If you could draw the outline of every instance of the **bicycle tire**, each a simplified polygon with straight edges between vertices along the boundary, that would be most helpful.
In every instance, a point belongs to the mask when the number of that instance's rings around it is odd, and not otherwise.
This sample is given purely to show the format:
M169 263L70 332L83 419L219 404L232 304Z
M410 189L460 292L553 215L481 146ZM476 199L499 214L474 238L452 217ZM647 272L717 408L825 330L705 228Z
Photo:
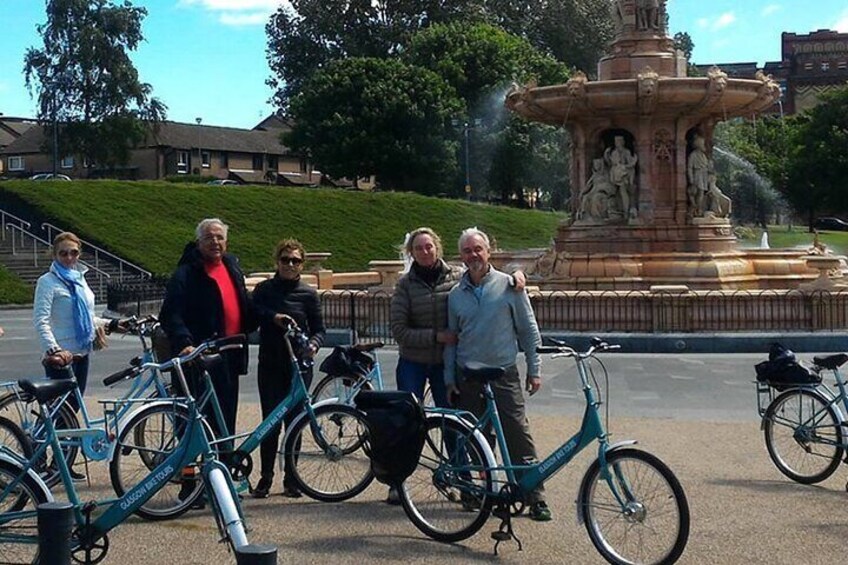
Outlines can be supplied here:
M60 405L53 419L54 428L60 443L60 448L69 469L71 469L79 453L80 437L62 437L61 430L66 429L79 429L81 426L74 410L65 402ZM46 485L51 488L61 482L61 475L53 460L48 460L46 453L44 457L37 465L37 469ZM30 434L29 439L33 447L38 441L47 440L43 437L44 425L40 423L42 419L40 412L37 417L36 429L40 431L36 435Z
M314 405L324 400L335 399L344 404L353 405L354 388L358 386L360 390L373 390L373 384L363 377L351 375L327 375L313 388L312 395L312 401Z
M140 482L148 479L150 471L161 463L179 443L180 430L185 430L189 420L189 413L185 406L168 403L151 405L142 409L133 416L122 429L117 440L109 467L112 486L119 498ZM147 520L156 521L177 517L188 511L203 492L203 482L199 478L183 479L180 471L162 486L151 498L142 504L134 513ZM211 442L214 435L205 420L199 420L208 438Z
M580 488L578 502L590 540L598 551L608 562L616 564L648 563L673 564L680 558L688 541L690 522L689 506L683 488L671 470L656 456L631 447L607 452L606 461L620 495L628 500L624 510L601 473L600 462L596 459L584 475ZM657 541L657 549L648 546L653 539Z
M374 479L369 459L363 448L368 429L363 414L354 408L343 404L331 404L314 408L314 420L307 415L298 420L287 433L282 458L290 472L290 477L307 496L323 502L339 502L352 498L366 489Z
M27 436L19 426L7 418L0 416L0 445L4 445L14 451L19 455L26 459L30 459L33 454L33 447Z
M406 479L399 490L403 508L408 518L422 533L435 540L452 543L466 539L478 532L489 518L492 507L492 473L488 470L493 463L487 460L485 450L472 428L456 420L437 414L426 417L426 438L418 464L411 476Z
M832 404L818 392L808 389L791 389L779 394L768 407L764 416L764 438L770 458L780 472L792 480L804 484L815 484L828 478L836 471L845 454L843 430L837 413ZM813 425L806 424L817 413L821 418Z
M37 563L39 554L37 517L36 510L38 505L47 502L48 495L31 476L25 475L15 490L0 500L0 554L4 563L23 564ZM0 461L0 487L7 485L21 473L21 468L6 461ZM14 520L4 518L3 514L8 512L25 512L32 513ZM27 543L20 542L22 537L29 539ZM14 535L14 539L9 538Z

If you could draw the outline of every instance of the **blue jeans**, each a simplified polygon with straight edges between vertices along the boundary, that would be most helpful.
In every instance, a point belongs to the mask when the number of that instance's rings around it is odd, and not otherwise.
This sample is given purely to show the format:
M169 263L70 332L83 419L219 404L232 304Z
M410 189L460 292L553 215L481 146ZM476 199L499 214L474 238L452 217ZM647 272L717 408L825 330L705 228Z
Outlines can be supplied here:
M411 361L403 358L399 358L396 373L397 386L398 390L412 392L421 400L424 395L425 383L429 381L434 401L436 406L442 408L450 407L447 400L444 378L444 366L440 364L426 364Z
M86 355L80 359L71 363L70 369L76 378L81 396L84 394L87 382L87 378L89 369L89 356ZM57 368L45 366L45 372L48 379L69 379L72 375L67 367ZM80 410L75 396L71 394L68 399L68 403L72 406L75 411Z

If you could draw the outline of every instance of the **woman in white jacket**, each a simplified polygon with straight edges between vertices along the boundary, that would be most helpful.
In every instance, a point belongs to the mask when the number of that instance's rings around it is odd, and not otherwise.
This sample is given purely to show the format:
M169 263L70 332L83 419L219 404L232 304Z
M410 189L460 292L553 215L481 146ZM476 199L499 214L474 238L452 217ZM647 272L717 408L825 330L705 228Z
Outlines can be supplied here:
M83 276L88 269L79 263L81 243L78 237L70 232L62 232L55 237L53 244L53 261L48 271L38 279L35 292L33 315L33 321L45 358L51 358L51 363L44 363L47 378L69 378L65 368L69 363L78 382L81 394L86 388L89 364L89 354L93 348L98 328L105 330L115 330L119 320L105 320L94 315L94 295ZM70 398L74 409L79 409L74 398Z

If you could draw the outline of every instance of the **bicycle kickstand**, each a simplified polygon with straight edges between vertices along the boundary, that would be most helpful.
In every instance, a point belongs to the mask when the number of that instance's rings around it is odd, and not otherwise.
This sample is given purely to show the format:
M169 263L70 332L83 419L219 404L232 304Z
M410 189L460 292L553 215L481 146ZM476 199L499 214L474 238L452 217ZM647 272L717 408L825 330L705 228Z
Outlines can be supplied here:
M496 541L494 548L494 555L498 556L498 547L501 542L513 540L517 543L519 552L523 550L522 542L516 535L513 529L511 521L512 517L509 504L505 501L499 502L493 514L502 520L498 530L491 533L491 538Z

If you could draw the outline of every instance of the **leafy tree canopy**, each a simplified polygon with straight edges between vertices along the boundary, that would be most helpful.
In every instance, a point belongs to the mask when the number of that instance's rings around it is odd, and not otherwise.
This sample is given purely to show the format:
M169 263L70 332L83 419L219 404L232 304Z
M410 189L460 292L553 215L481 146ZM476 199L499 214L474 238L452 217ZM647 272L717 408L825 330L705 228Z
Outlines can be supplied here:
M144 8L134 7L128 0L118 6L107 0L46 0L47 22L37 27L43 41L42 49L30 48L25 55L24 75L29 92L38 92L39 119L61 123L61 141L62 151L82 155L103 165L126 163L130 146L141 140L144 132L139 120L164 120L166 106L152 95L151 85L141 82L128 53L135 50L143 39L142 22L147 13Z
M452 142L449 130L451 118L462 113L463 106L455 91L433 72L406 64L396 59L350 58L331 62L311 76L298 96L292 100L291 111L296 125L283 141L296 151L309 152L322 171L336 177L357 178L375 174L383 187L394 189L399 188L425 193L436 193L444 190L456 174L456 143Z

